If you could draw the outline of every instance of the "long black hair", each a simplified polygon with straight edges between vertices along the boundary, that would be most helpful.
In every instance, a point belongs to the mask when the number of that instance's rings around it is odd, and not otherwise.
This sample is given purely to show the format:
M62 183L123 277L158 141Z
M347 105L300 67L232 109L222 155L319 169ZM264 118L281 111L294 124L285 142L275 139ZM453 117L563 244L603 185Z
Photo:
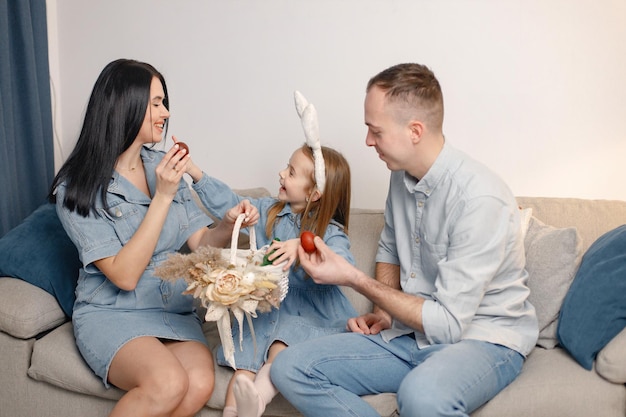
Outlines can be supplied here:
M106 193L117 159L135 140L143 123L150 98L150 88L153 77L157 77L161 82L165 94L163 105L169 109L168 93L164 77L150 64L128 59L119 59L110 63L103 69L95 83L88 103L82 128L76 146L53 180L48 197L52 203L56 200L55 193L58 186L65 181L66 191L63 203L68 209L86 217L94 207L99 191L102 200L106 207ZM165 132L169 123L166 119Z

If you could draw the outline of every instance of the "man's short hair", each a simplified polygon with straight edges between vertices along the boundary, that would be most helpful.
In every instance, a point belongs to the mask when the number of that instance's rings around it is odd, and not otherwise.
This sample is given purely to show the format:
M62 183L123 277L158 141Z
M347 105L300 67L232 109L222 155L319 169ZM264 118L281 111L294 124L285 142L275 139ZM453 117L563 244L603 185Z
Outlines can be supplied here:
M369 80L366 91L369 92L372 87L376 86L385 92L385 97L389 103L405 104L410 115L414 117L421 113L425 123L428 123L431 129L442 129L444 112L442 91L439 83L433 72L426 66L414 63L405 63L395 65L384 70Z

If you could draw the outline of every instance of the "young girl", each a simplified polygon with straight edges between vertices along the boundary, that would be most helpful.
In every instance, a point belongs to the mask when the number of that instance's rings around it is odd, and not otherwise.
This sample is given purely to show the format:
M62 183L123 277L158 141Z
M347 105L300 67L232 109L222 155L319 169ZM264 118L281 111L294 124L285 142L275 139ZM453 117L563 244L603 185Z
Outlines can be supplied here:
M347 235L350 205L350 171L348 163L340 153L327 147L319 147L319 140L311 146L305 144L293 153L286 168L279 172L280 187L277 198L269 197L250 200L259 209L260 219L256 229L265 228L256 233L258 247L271 243L269 260L276 264L285 263L285 270L291 268L289 275L289 290L279 309L262 314L253 320L256 348L248 325L244 322L244 342L243 351L235 347L236 372L229 385L223 417L259 417L277 392L270 380L269 372L272 361L279 352L287 347L312 338L345 331L347 319L357 316L355 311L338 286L316 285L297 264L300 231L309 230L318 235L336 252L354 264ZM202 202L212 214L220 218L226 208L239 202L241 198L222 182L204 174L191 163L188 172L194 180L193 188L197 191ZM218 354L218 364L228 366L220 347ZM239 333L236 326L232 333Z
M258 214L248 201L237 202L236 207L224 211L224 220L212 229L206 228L212 221L194 203L189 189L182 177L190 160L187 154L176 145L166 153L143 146L161 142L169 118L167 89L163 76L150 64L120 58L103 69L92 91L81 132L75 148L53 181L50 198L56 200L57 212L67 233L77 247L83 264L77 284L73 320L76 343L85 360L108 388L110 383L126 391L109 416L192 416L205 405L213 391L214 377L213 361L190 297L181 295L187 285L182 279L175 283L162 281L153 275L154 268L186 242L192 250L201 245L224 246L229 242L235 220L240 213L247 212L252 224L258 219Z

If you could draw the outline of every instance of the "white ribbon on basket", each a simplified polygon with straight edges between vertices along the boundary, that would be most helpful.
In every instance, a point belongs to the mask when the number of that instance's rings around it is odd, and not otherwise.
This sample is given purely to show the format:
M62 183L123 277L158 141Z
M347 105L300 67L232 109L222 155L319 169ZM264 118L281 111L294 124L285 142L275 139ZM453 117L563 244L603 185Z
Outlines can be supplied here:
M225 358L232 368L236 370L236 364L234 356L234 344L229 309L235 317L239 325L239 338L240 350L242 350L243 336L242 328L244 315L248 319L254 344L256 349L255 333L251 321L251 316L256 317L256 308L259 302L255 300L245 300L232 305L228 308L222 305L212 303L207 307L207 311L205 316L205 320L210 321L216 321L217 326L220 337Z
M239 348L243 351L243 319L246 318L250 328L254 346L256 352L256 341L252 319L257 317L256 310L260 301L252 299L240 299L228 306L213 302L206 306L207 310L204 320L216 322L222 345L225 358L234 370L236 367L234 352L234 343L229 310L232 312L239 325ZM227 249L230 253L230 262L236 269L245 271L250 263L261 263L264 253L257 249L255 227L249 227L250 250L237 249L239 232L246 214L240 214L234 225L231 241L231 248ZM286 296L288 284L288 275L282 271L282 264L257 267L257 269L264 268L282 277L278 285L281 291L280 302Z

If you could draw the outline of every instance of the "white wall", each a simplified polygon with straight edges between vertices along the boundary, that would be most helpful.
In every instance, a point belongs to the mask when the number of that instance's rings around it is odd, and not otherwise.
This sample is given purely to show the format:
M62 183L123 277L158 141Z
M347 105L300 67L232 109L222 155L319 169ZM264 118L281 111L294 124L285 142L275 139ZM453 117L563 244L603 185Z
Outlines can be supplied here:
M279 171L304 138L293 103L293 90L298 89L317 107L323 143L341 150L351 163L353 176L353 207L383 208L388 178L387 168L364 143L363 104L365 83L372 75L393 64L411 61L431 66L443 86L446 108L445 133L448 141L487 164L506 180L516 195L576 197L626 200L626 165L622 163L626 153L626 4L623 0L261 0L130 0L48 0L50 18L52 80L56 90L55 126L62 148L57 151L58 161L66 157L76 141L88 96L99 72L108 62L121 56L150 62L165 75L170 92L172 116L168 138L173 134L189 143L193 159L208 173L222 179L235 188L263 186L277 192Z

